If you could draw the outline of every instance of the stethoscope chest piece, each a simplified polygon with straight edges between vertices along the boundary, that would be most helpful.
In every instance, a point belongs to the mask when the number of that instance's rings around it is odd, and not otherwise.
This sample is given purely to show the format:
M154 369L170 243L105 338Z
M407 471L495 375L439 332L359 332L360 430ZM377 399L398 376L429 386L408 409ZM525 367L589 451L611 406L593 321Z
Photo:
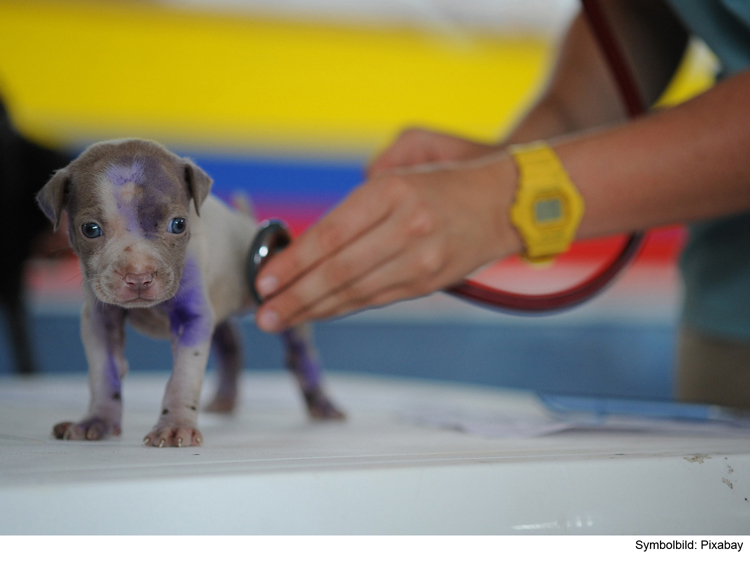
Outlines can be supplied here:
M292 240L290 231L286 224L279 220L274 219L261 222L248 253L245 267L246 281L252 297L256 304L260 305L263 301L258 292L256 286L257 275L265 262L273 255L287 246Z

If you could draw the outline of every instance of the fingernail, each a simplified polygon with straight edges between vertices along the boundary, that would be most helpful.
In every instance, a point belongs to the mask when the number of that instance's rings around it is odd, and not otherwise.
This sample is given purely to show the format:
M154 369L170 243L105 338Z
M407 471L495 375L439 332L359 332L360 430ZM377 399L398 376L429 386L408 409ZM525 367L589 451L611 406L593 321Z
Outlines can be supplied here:
M266 310L259 315L257 322L259 327L264 330L269 331L273 331L277 326L279 322L279 316L275 311L271 310Z
M274 291L278 286L278 279L274 276L266 276L258 280L257 284L257 288L260 294L264 297L268 295Z

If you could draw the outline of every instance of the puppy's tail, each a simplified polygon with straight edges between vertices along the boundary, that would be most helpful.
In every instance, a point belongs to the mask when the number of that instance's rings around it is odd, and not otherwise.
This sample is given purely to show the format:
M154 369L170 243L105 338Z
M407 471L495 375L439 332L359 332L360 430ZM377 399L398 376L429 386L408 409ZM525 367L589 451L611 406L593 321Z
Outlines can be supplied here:
M230 204L233 209L247 216L256 221L256 217L254 207L251 199L245 192L235 191L230 198Z

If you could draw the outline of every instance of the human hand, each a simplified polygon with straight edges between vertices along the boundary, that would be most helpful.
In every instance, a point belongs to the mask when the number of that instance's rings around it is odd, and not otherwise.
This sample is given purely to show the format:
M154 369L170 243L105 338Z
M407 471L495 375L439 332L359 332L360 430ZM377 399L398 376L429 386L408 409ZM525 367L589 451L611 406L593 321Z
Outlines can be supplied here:
M390 174L376 175L355 190L335 209L267 263L259 274L257 288L265 300L255 316L259 327L267 331L279 331L305 321L340 315L356 310L423 295L453 284L482 265L519 250L522 244L510 224L508 213L514 194L516 168L506 155L465 162L415 167Z
M486 156L500 151L500 147L495 145L476 142L448 134L420 128L410 128L401 132L394 142L371 162L367 170L368 177L399 168L432 163L467 160Z

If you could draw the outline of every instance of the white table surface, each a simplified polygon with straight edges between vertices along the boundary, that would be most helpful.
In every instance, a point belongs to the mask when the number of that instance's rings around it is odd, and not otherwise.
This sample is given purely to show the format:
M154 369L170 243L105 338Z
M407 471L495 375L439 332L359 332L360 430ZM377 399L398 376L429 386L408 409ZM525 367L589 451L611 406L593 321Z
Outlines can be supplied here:
M82 416L88 400L86 379L79 375L0 380L0 534L433 534L572 533L595 534L750 534L750 436L597 431L569 431L544 437L491 439L412 423L402 415L424 407L522 417L540 413L541 408L531 394L470 386L430 383L348 374L330 374L328 384L331 394L350 415L345 423L307 421L291 378L280 373L250 373L243 377L243 402L233 417L201 413L202 448L145 448L140 441L156 420L167 374L129 375L123 386L125 412L122 437L96 442L57 441L49 435L53 423Z

